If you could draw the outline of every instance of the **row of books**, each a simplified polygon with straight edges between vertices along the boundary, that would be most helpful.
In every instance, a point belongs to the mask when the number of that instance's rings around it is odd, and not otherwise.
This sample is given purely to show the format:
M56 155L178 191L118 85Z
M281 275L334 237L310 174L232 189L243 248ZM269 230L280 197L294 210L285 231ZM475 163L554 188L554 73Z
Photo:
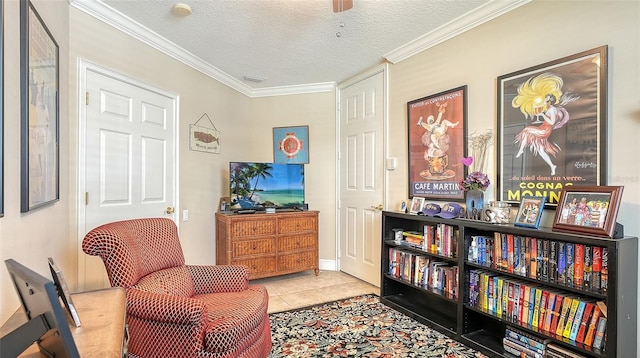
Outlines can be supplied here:
M446 225L442 223L431 225L424 225L422 231L414 231L408 230L402 232L403 239L401 243L424 251L430 253L450 257L456 257L459 234L459 230L457 226Z
M607 319L605 303L576 295L504 276L485 270L475 269L470 271L469 305L484 312L539 332L547 336L559 338L564 338L596 348L601 350L605 344L606 325Z
M458 298L459 271L458 266L451 266L449 263L435 260L432 258L395 248L389 248L389 267L388 274L398 279L409 282L414 285L426 289L436 289L441 291L444 296L454 299Z
M505 352L505 356L511 356L529 358L584 358L587 357L553 343L551 339L544 339L530 334L513 327L507 326L503 340L503 347Z
M608 285L608 255L607 248L603 247L552 240L534 238L496 232L494 237L480 236L472 236L469 245L467 256L468 261L506 272L539 280L593 292L606 293Z

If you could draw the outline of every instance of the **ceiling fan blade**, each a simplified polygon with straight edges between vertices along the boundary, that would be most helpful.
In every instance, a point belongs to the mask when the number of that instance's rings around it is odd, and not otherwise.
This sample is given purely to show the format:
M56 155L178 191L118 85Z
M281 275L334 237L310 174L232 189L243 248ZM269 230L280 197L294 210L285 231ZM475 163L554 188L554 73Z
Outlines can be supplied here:
M340 12L348 10L352 8L353 6L353 0L333 0L333 12Z

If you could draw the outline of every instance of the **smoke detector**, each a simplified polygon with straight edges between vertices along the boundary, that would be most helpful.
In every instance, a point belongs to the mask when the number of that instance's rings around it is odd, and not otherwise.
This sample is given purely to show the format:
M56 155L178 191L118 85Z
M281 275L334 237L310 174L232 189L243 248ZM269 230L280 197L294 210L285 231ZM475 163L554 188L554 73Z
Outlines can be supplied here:
M190 6L186 4L182 3L178 3L174 5L172 10L175 15L180 16L188 16L192 14L192 10Z

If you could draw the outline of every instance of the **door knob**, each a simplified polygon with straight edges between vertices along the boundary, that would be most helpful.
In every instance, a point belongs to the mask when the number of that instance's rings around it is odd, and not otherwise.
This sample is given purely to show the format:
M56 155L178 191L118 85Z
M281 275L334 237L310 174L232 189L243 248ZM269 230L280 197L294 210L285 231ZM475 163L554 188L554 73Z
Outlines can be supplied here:
M166 214L173 214L175 211L173 207L167 207L165 211Z
M377 206L371 206L372 209L381 211L383 210L383 206L384 205L380 204Z

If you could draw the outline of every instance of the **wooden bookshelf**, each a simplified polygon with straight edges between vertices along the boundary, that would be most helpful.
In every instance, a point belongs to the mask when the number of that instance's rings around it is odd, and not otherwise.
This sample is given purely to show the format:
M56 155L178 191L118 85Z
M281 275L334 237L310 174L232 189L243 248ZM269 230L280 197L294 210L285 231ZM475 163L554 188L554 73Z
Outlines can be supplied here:
M496 225L464 219L448 219L386 211L383 215L381 266L381 302L390 306L466 344L491 356L506 356L502 341L507 327L512 327L541 340L547 340L562 349L587 357L631 357L637 354L637 305L638 239L634 237L611 239L555 232L547 228L534 229L504 225ZM574 297L579 302L603 302L607 308L606 340L600 349L547 331L542 323L535 327L528 321L523 321L524 303L519 313L497 314L498 297L489 296L485 286L478 286L474 280L481 276L491 277L495 283L516 284L521 291L538 289L542 293ZM600 285L601 273L586 284L584 280L579 285L567 283L567 277L559 278L558 261L561 244L566 255L566 245L586 247L586 255L592 255L595 247L597 255L601 255L603 248L607 253L607 285L604 291ZM400 255L389 255L402 250L404 257L426 257L432 262L442 262L444 267L458 267L457 296L452 297L449 291L417 284L413 276L399 275L392 269ZM409 245L396 239L394 229L424 233L424 226L435 227L439 225L449 226L454 234L456 247L443 251L435 250L429 245ZM518 237L519 260L509 259L509 251L503 258L502 243L508 237ZM492 309L477 303L477 295L493 300ZM532 238L536 238L536 265L532 265ZM538 262L538 240L544 249ZM481 246L486 254L481 255L476 252ZM538 263L545 268L537 272ZM500 246L496 247L495 241L500 241Z

